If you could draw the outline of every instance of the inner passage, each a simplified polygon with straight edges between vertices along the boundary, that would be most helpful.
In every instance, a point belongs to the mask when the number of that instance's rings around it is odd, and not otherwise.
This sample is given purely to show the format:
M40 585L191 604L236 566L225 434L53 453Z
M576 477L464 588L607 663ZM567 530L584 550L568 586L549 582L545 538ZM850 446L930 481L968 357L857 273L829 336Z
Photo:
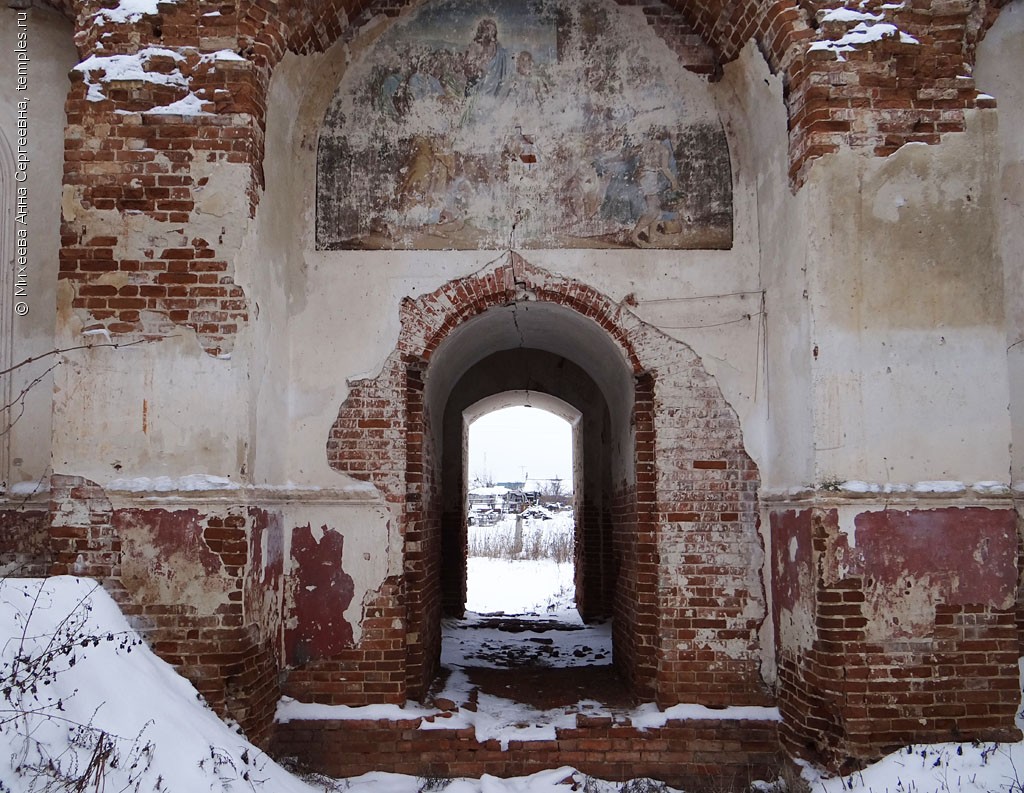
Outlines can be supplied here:
M450 669L467 671L479 683L484 670L566 669L586 666L611 668L610 625L603 623L584 625L576 608L574 558L573 425L552 413L527 407L511 407L489 413L473 422L468 430L467 501L467 616L445 626L442 663ZM562 693L572 698L574 686L567 686Z

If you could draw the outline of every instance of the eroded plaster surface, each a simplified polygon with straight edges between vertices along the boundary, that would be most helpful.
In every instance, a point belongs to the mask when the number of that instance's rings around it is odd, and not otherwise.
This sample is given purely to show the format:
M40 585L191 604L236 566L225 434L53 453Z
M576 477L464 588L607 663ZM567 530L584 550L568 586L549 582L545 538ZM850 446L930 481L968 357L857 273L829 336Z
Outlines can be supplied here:
M858 479L879 482L913 482L922 480L1007 481L1009 468L1009 387L1007 379L1003 281L997 222L998 166L995 115L986 109L970 113L967 132L934 146L908 145L887 158L864 158L847 151L824 159L806 187L813 208L808 291L811 322L815 481Z
M927 635L935 621L935 604L1010 609L1015 601L1017 578L1017 539L1015 511L1007 509L961 508L946 507L927 510L875 510L862 512L854 518L853 532L838 534L833 552L824 569L826 585L845 578L861 578L865 595L863 612L866 619L865 636L866 641L890 641Z
M701 79L680 68L677 58L647 24L640 9L599 2L576 4L551 0L481 7L465 0L426 3L397 22L350 66L325 116L318 149L317 246L323 249L397 248L602 247L729 248L732 235L732 184L727 141Z
M1019 78L1024 71L1024 3L1008 3L979 46L974 74L979 87L996 98L999 118L999 178L996 208L1000 231L999 251L1005 272L1006 308L1006 339L1009 367L1011 410L1013 433L1013 481L1024 480L1024 380L1024 281L1021 277L1024 228L1020 221L1024 207L1024 137L1019 132L1024 124L1024 89Z
M215 611L217 607L226 603L230 577L225 573L222 559L210 546L205 535L211 528L204 526L206 515L196 510L149 510L130 509L115 511L112 521L121 539L121 580L139 603L175 604L194 609Z

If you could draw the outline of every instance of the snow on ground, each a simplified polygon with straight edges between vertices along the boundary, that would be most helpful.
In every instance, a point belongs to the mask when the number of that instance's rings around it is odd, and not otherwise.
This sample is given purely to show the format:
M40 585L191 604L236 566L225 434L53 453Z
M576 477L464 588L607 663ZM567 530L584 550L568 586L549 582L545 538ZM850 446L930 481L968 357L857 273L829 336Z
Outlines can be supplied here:
M910 746L887 757L864 770L845 777L823 778L819 771L805 767L803 775L814 793L838 793L842 791L858 791L863 793L1020 793L1024 788L1024 743L998 744L990 743L950 743Z
M553 513L533 507L544 517L526 518L521 521L522 549L518 555L522 558L507 558L513 555L516 531L516 518L508 514L492 526L469 526L469 552L467 582L467 610L481 614L502 612L508 614L557 612L563 614L574 613L574 566L572 560L574 520L572 511Z
M556 562L550 559L526 560L509 560L475 557L470 557L468 561L467 610L480 614L505 613L509 614L532 613L562 613L572 610L574 567L571 562Z
M315 776L302 780L283 770L205 707L194 688L143 645L107 594L85 579L59 577L43 580L0 580L0 793L35 793L70 789L180 793L251 791L298 793L349 791L356 793L417 793L429 789L457 793L563 793L573 787L596 793L620 793L624 785L590 779L568 767L508 780L485 775L479 779L435 780L378 772L340 781ZM525 578L526 559L507 561L471 559L471 575L485 582L472 602L481 612L445 626L445 665L452 670L438 696L464 703L472 688L464 670L471 666L502 666L502 649L534 643L545 648L548 663L561 665L583 649L587 663L602 662L598 655L610 651L606 626L571 625L571 564L538 566ZM860 772L844 777L829 777L809 766L802 772L813 793L931 793L1024 792L1024 744L948 743L907 748ZM347 709L283 701L278 718L423 718L422 730L472 726L479 737L507 740L544 739L576 716L567 710L539 711L523 704L480 693L477 712L459 708L447 713L420 704ZM680 705L664 711L649 703L624 714L634 723L654 727L671 718L705 718L700 706ZM512 613L537 625L511 636L496 627ZM46 787L54 779L33 774L32 767L62 768L66 782ZM736 709L735 718L778 718L776 709ZM520 597L498 601L496 580L513 581L510 589ZM594 714L606 712L600 703L584 701L575 709ZM87 787L75 789L66 779L91 773ZM540 533L548 538L566 530L553 524ZM727 717L727 711L713 710L714 718ZM551 627L553 621L562 623L558 634Z
M44 579L0 580L0 676L3 682L0 719L0 790L16 793L35 793L46 790L114 790L183 792L268 790L277 793L311 793L314 789L283 770L205 707L194 687L142 644L110 597L94 581L69 577ZM32 768L53 768L50 776L33 773ZM70 781L77 777L90 780L80 788Z

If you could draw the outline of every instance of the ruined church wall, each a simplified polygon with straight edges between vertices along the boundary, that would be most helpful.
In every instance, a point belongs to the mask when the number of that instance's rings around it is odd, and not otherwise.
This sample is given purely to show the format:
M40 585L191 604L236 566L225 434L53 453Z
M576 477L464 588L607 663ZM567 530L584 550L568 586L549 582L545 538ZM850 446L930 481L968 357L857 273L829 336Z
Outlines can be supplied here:
M5 220L4 284L0 334L5 351L0 369L53 350L60 216L63 139L63 98L67 90L67 71L76 61L71 27L54 12L38 9L20 12L5 8L0 15L0 33L13 50L0 69L0 123L8 150L1 155L12 158L5 173L4 202L11 215ZM45 485L50 459L51 397L54 377L45 371L56 361L52 356L0 379L5 388L0 398L3 405L29 387L26 397L8 414L0 411L0 442L6 447L0 457L0 482L24 488L41 481ZM28 260L23 282L14 266L15 237L19 230L26 233ZM23 70L24 90L18 90L18 63L14 50L19 34L24 34L24 53L30 59ZM18 187L24 188L23 218L15 219ZM24 139L19 153L19 102L23 102ZM16 303L23 303L28 313L16 314ZM28 158L15 172L15 159ZM23 289L25 294L15 294L15 288ZM7 432L9 420L17 421Z
M781 74L773 74L755 45L750 42L734 61L725 66L722 80L711 87L729 97L722 114L739 152L734 165L755 192L756 201L750 221L756 229L758 250L757 277L765 297L763 323L757 338L702 357L708 370L722 383L736 376L729 373L737 360L746 362L745 368L754 373L753 394L743 401L730 398L743 420L744 443L758 465L764 490L787 488L813 480L813 424L810 382L812 335L807 293L809 235L801 232L810 228L808 191L793 191L789 178L788 126Z
M286 389L288 439L281 477L303 488L358 488L358 483L329 468L325 448L341 404L353 393L349 381L378 376L399 340L401 300L427 294L446 283L486 268L499 253L491 251L315 251L316 148L326 106L344 73L346 60L357 57L382 32L378 29L316 55L286 55L274 72L269 89L265 162L266 187L242 255L237 278L244 283L257 261L270 264L280 299L261 300L258 325L265 322L287 339L290 361L287 384L262 387ZM529 250L529 263L581 281L614 300L625 300L640 318L692 346L719 383L729 403L746 420L755 414L755 393L764 355L758 350L760 298L758 292L759 176L745 147L757 136L743 137L734 131L747 111L781 101L778 81L771 91L754 91L751 100L740 100L733 91L710 89L702 79L683 75L718 108L730 110L727 126L734 179L734 245L728 251L602 250ZM401 567L400 507L394 504L376 516L339 504L321 523L345 538L346 547L356 539L378 564L368 565L346 551L345 574L352 576L353 596L347 615L359 604L373 602ZM779 189L785 192L785 122L771 139ZM351 626L358 644L369 612L351 614ZM386 421L400 406L392 400L378 418ZM755 72L768 71L758 53L751 52ZM291 677L297 694L306 686L300 673ZM335 701L350 701L339 689Z
M323 484L337 479L314 451L319 447L345 393L344 379L376 373L398 339L400 300L429 292L448 281L481 270L497 256L495 251L316 251L314 241L315 145L329 98L342 74L344 58L359 56L359 37L349 46L339 43L325 55L287 56L275 71L272 86L287 85L306 92L303 98L271 102L268 114L267 193L257 215L262 223L279 222L291 230L297 266L289 273L291 339L306 340L314 333L323 342L315 346L293 340L293 431L289 467L298 483ZM691 345L708 365L741 415L750 414L754 400L757 349L758 275L757 176L744 149L727 126L733 168L735 240L731 251L605 250L529 250L531 264L580 280L616 301L627 300L638 317ZM706 93L717 108L738 102L733 96L713 91L701 78L683 73L695 93ZM281 117L291 126L290 140L276 139L273 130ZM665 57L676 57L651 33L651 48L663 48ZM278 207L280 221L270 221L270 206ZM622 13L639 13L638 9L622 9ZM737 118L744 113L737 107L732 114ZM349 288L337 289L340 280Z
M722 642L747 672L759 662L761 680L776 680L768 634L776 633L779 689L793 744L822 733L821 752L865 756L889 741L942 738L1012 723L1014 667L1009 652L1007 493L998 487L970 489L979 480L1006 483L1017 376L1006 377L1004 313L1017 318L1020 301L997 259L1020 245L999 223L993 193L999 168L1012 175L1019 157L996 137L993 110L969 110L966 132L955 118L940 144L897 148L910 122L902 118L887 159L868 155L872 134L856 125L835 144L857 142L862 151L788 158L808 141L788 138L782 77L770 74L760 54L749 45L717 84L678 74L724 121L733 172L734 242L729 250L531 249L529 264L578 283L692 349L729 407L722 432L740 441L763 477L766 508L759 528L745 511L736 579L753 591L742 635ZM401 357L402 303L493 266L497 251L315 251L316 151L324 114L348 61L389 29L381 19L320 55L284 55L264 99L252 63L226 59L210 68L242 99L210 116L170 118L114 111L168 101L153 85L105 86L76 72L69 100L57 344L75 346L105 325L116 340L148 339L134 347L68 353L57 378L54 417L53 571L94 574L116 587L125 574L148 597L159 642L221 628L234 660L254 652L266 683L278 664L299 665L313 651L339 662L288 681L301 696L320 671L332 676L325 702L403 701L406 688L404 568L405 469L371 470L375 458L404 448L404 381L356 394L381 447L367 446L356 473L394 477L376 490L332 468L328 452L342 403ZM149 551L169 525L171 558L184 546L211 588L179 589L143 580L145 572L164 570ZM951 562L938 551L964 538L964 552L985 554L998 587L979 587L976 572L952 589L938 581ZM893 714L908 703L899 670L908 665L930 681L923 698L911 697L917 726ZM184 477L195 473L222 477L233 487L214 497L188 499ZM676 584L691 528L676 526L680 541L664 555L660 584ZM882 484L965 481L964 490L901 491L896 502ZM943 540L918 560L883 548L886 539L909 548L921 537ZM655 449L669 471L676 438L663 420ZM887 610L879 581L894 592L907 573L913 594ZM216 641L182 663L200 678L211 671L200 656L220 651ZM658 383L644 390L645 432L653 425ZM876 670L879 683L845 682L851 668ZM123 92L101 107L87 98L95 87ZM273 686L239 707L267 709ZM648 51L674 64L661 39L647 39ZM833 490L844 479L868 482L867 492ZM230 690L214 685L210 700L228 707ZM893 616L914 627L913 644L894 627ZM837 122L815 117L817 142ZM968 678L992 683L980 694L959 684ZM680 649L666 619L662 647ZM852 75L836 69L835 100ZM794 96L808 98L810 80L803 72ZM615 11L647 30L636 8ZM123 160L151 182L136 185ZM797 662L808 648L820 651L806 666ZM166 53L153 68L178 68ZM673 606L689 609L683 587ZM165 200L182 204L160 217ZM615 470L629 478L631 459Z
M807 202L807 292L814 473L810 481L762 491L772 534L771 570L783 739L791 750L833 759L874 757L910 741L977 736L1012 737L1016 698L1016 640L1017 522L1010 494L1010 390L1006 364L1004 267L999 226L1000 185L997 110L968 110L966 131L932 146L908 145L881 159L845 150L817 161L801 190Z
M0 66L0 127L3 133L3 225L3 274L0 297L0 371L40 355L41 359L0 377L0 405L11 405L9 410L0 409L0 568L40 574L45 568L45 532L51 451L52 403L56 357L46 355L55 349L54 326L58 261L63 139L63 97L67 89L67 71L77 58L71 42L72 27L53 12L40 9L19 12L5 7L0 14L0 37L10 44L10 54ZM23 271L18 260L20 249L28 255ZM16 241L20 232L24 244L19 250Z

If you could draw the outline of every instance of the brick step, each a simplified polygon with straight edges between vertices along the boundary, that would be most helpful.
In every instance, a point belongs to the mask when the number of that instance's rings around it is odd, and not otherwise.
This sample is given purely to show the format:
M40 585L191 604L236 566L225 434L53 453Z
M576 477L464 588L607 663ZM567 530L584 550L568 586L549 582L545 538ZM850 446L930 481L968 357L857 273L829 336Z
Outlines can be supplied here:
M626 717L577 715L575 727L553 727L536 740L478 739L475 728L458 718L458 711L398 720L344 719L293 720L276 724L269 752L281 761L295 762L296 767L343 779L376 770L428 778L476 778L486 774L502 777L516 777L567 765L592 776L617 781L647 776L684 789L706 789L713 785L744 790L751 780L776 778L781 760L777 721L760 719L672 719L657 727L635 727ZM454 721L452 730L442 726L446 718Z

